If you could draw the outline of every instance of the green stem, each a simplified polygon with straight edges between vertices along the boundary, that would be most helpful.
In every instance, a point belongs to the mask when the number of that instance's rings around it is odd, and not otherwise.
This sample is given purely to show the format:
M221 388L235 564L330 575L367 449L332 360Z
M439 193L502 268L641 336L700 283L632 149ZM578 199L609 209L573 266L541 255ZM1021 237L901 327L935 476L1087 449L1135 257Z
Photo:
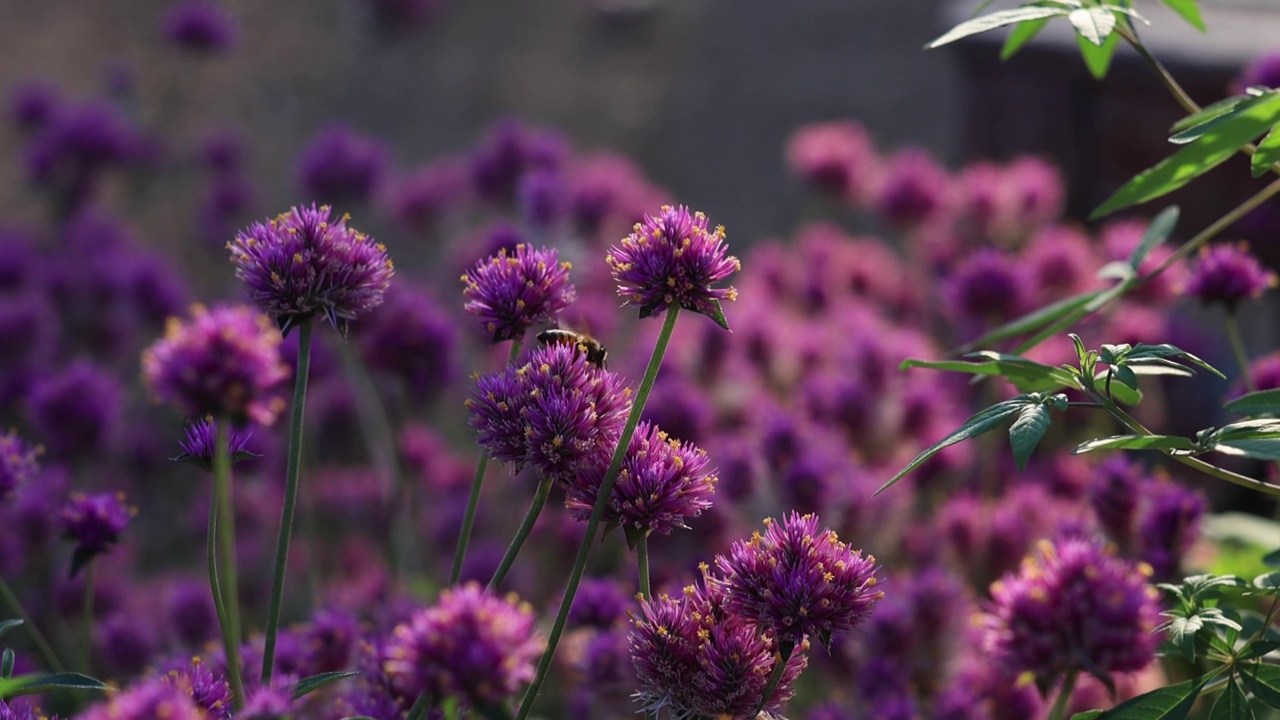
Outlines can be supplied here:
M1226 331L1247 392L1256 392L1258 388L1250 370L1250 361L1240 330L1237 312L1232 308L1227 311Z
M1075 686L1079 671L1074 668L1067 673L1057 699L1048 717L1048 720L1063 720L1069 700L1074 691Z
M773 670L763 691L759 703L753 716L757 716L763 711L779 684L795 647L794 641L779 642L778 652Z
M495 591L501 585L520 550L535 524L538 517L550 493L554 480L553 476L547 476L540 481L529 509L511 542L502 560L493 577L488 584L488 590Z
M526 692L516 719L525 720L532 708L549 669L556 647L563 632L573 600L581 580L596 532L609 501L612 489L619 473L632 437L656 378L681 307L673 304L668 310L647 368L633 402L632 408L616 447L609 467L603 479L581 544L557 616L538 666L535 678Z
M406 720L422 720L427 711L429 703L429 694L423 691L417 698L415 702L406 715Z
M230 477L230 464L229 447L230 423L227 417L216 418L216 438L213 470L216 502L221 521L216 523L222 566L221 578L222 606L225 619L223 626L223 636L227 659L228 674L232 683L234 707L237 711L242 709L244 701L244 688L241 675L241 661L239 653L241 634L239 615L238 577L236 569L234 515Z
M66 672L66 667L59 659L49 643L34 623L6 581L0 576L0 595L10 607L10 611L16 614L23 622L23 626L48 668L54 672L61 673Z
M274 662L274 656L279 626L288 552L298 489L303 431L304 408L310 362L312 327L313 321L308 319L299 326L299 341L291 418L290 441L287 463L285 493L278 538L273 582L265 641L261 679L264 686L270 687Z
M92 661L92 639L94 596L94 583L96 575L95 565L91 560L85 569L86 573L83 587L84 591L83 603L81 648L82 654L82 664L85 674L93 676Z
M646 534L641 536L636 546L639 591L646 600L651 600L652 596L650 578L650 569L648 545L648 535Z
M217 542L217 513L218 505L215 488L211 483L209 503L209 515L207 531L207 561L210 587L224 647L224 653L227 658L235 657L238 647L226 615L221 586L218 575ZM240 673L236 671L233 675L233 697L243 697L243 688Z
M461 528L450 575L449 585L455 585L459 580L473 527L477 508L489 460L488 455L482 452L478 462ZM518 355L522 345L522 338L513 339L508 359L507 365L512 364Z

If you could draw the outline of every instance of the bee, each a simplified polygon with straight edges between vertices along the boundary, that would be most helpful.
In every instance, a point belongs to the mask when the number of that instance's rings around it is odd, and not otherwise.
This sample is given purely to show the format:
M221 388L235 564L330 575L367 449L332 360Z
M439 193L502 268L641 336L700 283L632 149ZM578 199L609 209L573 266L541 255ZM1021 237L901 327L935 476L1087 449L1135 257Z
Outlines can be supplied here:
M580 349L588 362L602 369L606 368L607 349L596 339L586 334L559 328L551 328L541 332L536 336L537 340L546 345L556 344L573 345Z

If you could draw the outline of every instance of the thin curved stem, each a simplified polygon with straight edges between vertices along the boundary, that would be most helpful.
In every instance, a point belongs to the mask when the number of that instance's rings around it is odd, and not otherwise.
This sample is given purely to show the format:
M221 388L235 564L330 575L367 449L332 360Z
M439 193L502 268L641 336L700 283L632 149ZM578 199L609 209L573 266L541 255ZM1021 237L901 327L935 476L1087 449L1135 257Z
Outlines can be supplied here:
M764 688L758 705L753 716L758 716L764 709L780 683L795 646L794 641L784 641L779 643L778 653L776 658L774 667Z
M274 657L279 626L288 552L296 503L301 460L304 409L309 371L313 320L307 319L299 327L299 342L295 375L295 384L291 414L290 442L287 460L285 495L279 530L273 582L265 640L261 679L264 686L270 687L274 661Z
M34 623L6 581L0 576L0 595L10 607L10 611L16 614L23 622L23 626L48 668L58 673L66 672L66 667L59 659L51 646Z
M488 584L488 590L496 591L505 578L532 529L549 496L554 480L550 475L540 481L529 509L511 542L494 575Z
M490 457L482 451L471 486L468 502L464 515L451 571L449 584L454 586L458 582L469 543L475 519L476 512ZM519 353L523 343L521 337L513 340L506 365L512 365Z
M86 675L93 676L92 659L92 637L94 602L94 587L96 576L95 564L91 561L87 565L83 589L84 589L81 636L82 666Z
M224 646L226 651L228 674L232 685L234 706L237 711L243 708L244 694L239 646L241 635L239 616L238 583L235 554L234 525L234 515L230 477L229 437L230 433L228 417L216 418L216 437L213 469L214 473L214 492L221 522L216 523L222 566L222 583L219 587L222 597Z
M636 546L639 591L645 599L652 600L650 576L650 568L648 546L648 534L641 536Z
M1067 707L1068 702L1074 691L1077 678L1079 673L1078 669L1072 668L1066 675L1061 688L1057 699L1048 717L1048 720L1063 720Z
M633 402L632 408L616 447L609 467L601 483L595 503L567 585L566 590L533 681L527 690L517 714L517 720L525 720L530 712L544 681L566 623L571 606L581 580L595 535L602 518L634 432L656 378L679 313L680 307L674 304L668 308L665 320L644 375Z
M421 720L427 712L430 701L428 693L424 692L417 697L415 702L406 715L406 720Z
M1250 370L1249 356L1245 347L1239 325L1239 318L1234 308L1227 310L1226 330L1240 373L1247 391L1252 393L1258 390L1257 384Z

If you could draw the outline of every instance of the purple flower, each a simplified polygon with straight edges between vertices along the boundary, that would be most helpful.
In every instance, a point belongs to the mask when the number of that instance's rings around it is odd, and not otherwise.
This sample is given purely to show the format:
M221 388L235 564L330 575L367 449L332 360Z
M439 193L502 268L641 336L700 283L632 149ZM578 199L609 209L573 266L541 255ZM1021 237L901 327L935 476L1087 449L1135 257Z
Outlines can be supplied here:
M948 209L951 179L928 152L918 148L909 148L899 152L890 159L874 202L877 212L893 225L910 229L928 224Z
M528 464L541 475L568 480L583 471L608 461L630 409L631 392L615 374L587 362L585 355L574 346L556 344L537 348L526 356L523 362L496 373L480 377L467 403L472 427L478 431L479 442L493 459L513 464L517 472Z
M184 0L171 6L164 18L163 29L165 37L178 48L195 53L216 54L229 48L236 40L236 27L233 19L225 10L209 0Z
M566 152L564 140L552 133L532 129L515 120L507 119L492 125L470 159L470 172L473 186L480 197L500 203L509 203L515 199L518 183L523 174L533 168L559 168L563 163Z
M201 140L200 151L201 158L208 170L216 172L234 172L242 169L245 162L248 151L244 137L238 130L231 128L224 128L209 133Z
M348 216L333 218L330 206L294 208L265 223L256 223L239 233L228 246L237 276L247 287L253 300L275 320L285 335L295 325L320 313L345 336L349 321L380 304L395 269L384 247L366 235L347 226Z
M725 586L727 610L759 625L761 629L776 635L780 641L799 644L806 636L818 637L828 648L833 633L852 629L868 617L883 593L876 590L875 559L849 548L829 529L820 530L817 516L791 513L780 523L771 518L765 520L765 533L755 532L749 541L735 541L728 556L718 555L715 564L725 576L719 582Z
M522 215L532 228L547 228L555 225L564 213L567 200L565 183L561 173L555 170L538 168L525 173L520 179L517 190L517 197Z
M33 80L20 85L10 93L8 101L9 116L14 125L24 131L37 131L44 127L56 114L62 101L61 94L55 86L45 81Z
M195 704L207 713L210 718L217 720L227 720L232 716L233 702L233 695L229 684L222 675L213 673L202 661L199 657L194 657L188 665L170 671L167 675L167 681L172 685L184 690ZM203 593L207 597L208 593L207 588Z
M95 494L73 493L60 512L60 517L65 537L76 542L72 564L72 577L85 564L98 555L108 553L117 543L125 528L137 513L137 508L126 504L124 494L107 492Z
M640 599L640 611L633 615L629 649L640 684L636 697L647 712L658 712L667 707L673 718L684 719L704 717L750 717L761 703L762 695L779 656L778 641L772 633L762 632L748 619L731 611L727 600L715 584L687 585L679 597L662 596ZM806 641L801 640L797 652L793 652L774 692L763 705L769 717L793 695L793 683L807 664Z
M1229 311L1234 311L1240 302L1247 299L1257 300L1266 290L1275 288L1280 281L1275 273L1266 269L1249 253L1247 243L1221 244L1201 247L1197 261L1192 267L1183 290L1184 294L1195 296L1201 302L1207 304L1218 302L1223 303Z
M603 578L584 578L573 600L568 620L570 627L590 627L602 629L611 628L626 617L626 610L631 604L630 598L616 581Z
M1275 352L1258 358L1251 363L1249 372L1259 390L1264 390L1280 388L1280 352Z
M983 249L972 254L956 267L945 281L942 291L947 308L958 317L977 321L998 320L1015 317L1026 307L1030 288L1023 268L1008 255L996 249Z
M1023 260L1029 268L1028 272L1036 304L1043 305L1085 291L1097 284L1095 274L1100 264L1087 236L1076 228L1055 225L1044 228L1031 237L1023 252Z
M1053 543L1043 542L1039 559L1027 558L1019 574L1009 574L991 586L992 601L985 622L983 649L995 662L1012 674L1031 673L1042 691L1048 691L1067 671L1083 670L1109 685L1112 673L1134 672L1143 668L1153 659L1158 639L1154 632L1160 611L1157 591L1147 584L1150 568L1133 564L1112 555L1095 542L1074 538Z
M332 124L322 129L301 152L298 163L298 181L304 191L316 200L332 204L367 203L382 184L388 163L388 151L384 145L344 125Z
M178 442L183 452L178 456L171 459L174 461L191 463L208 470L212 470L216 449L217 423L211 417L188 424L186 428L186 439ZM247 450L247 444L252 435L252 430L231 425L228 434L228 455L232 465L247 459L259 456Z
M1143 489L1146 505L1137 521L1136 546L1137 556L1152 568L1154 582L1171 582L1180 576L1182 558L1198 538L1200 522L1207 510L1206 500L1201 493L1169 481L1156 480L1147 483Z
M87 102L79 105L60 108L31 139L26 148L25 160L28 176L37 186L52 192L61 218L70 217L92 197L104 173L110 168L125 165L136 159L141 144L138 132L114 107L103 102Z
M628 533L646 537L653 532L668 534L675 528L686 528L685 519L696 517L711 506L718 479L704 450L672 438L651 423L641 423L633 435L603 518L606 524L622 526ZM601 463L569 477L566 487L566 506L576 519L585 520L591 515L606 468Z
M1101 526L1110 538L1122 549L1128 548L1134 537L1136 511L1145 484L1140 467L1131 463L1122 456L1116 456L1105 460L1096 467L1089 489L1089 502Z
M96 648L116 678L136 675L145 669L152 660L152 654L159 648L155 628L150 618L144 615L125 611L114 613L108 618L98 623L94 630Z
M15 700L12 705L0 699L0 720L57 720L57 715L51 718L47 717L37 709L33 708L19 700Z
M467 191L466 167L456 158L449 158L444 160L427 164L397 179L390 191L389 203L392 214L399 223L410 232L421 235L430 233L438 228L441 220L465 198Z
M528 327L549 322L576 299L576 291L569 277L570 262L559 262L556 249L536 249L524 243L516 245L513 254L501 249L497 254L477 263L471 271L462 275L466 312L480 317L485 331L491 333L493 343L522 338Z
M403 381L413 401L419 403L434 399L447 387L455 375L458 334L451 317L426 293L402 284L389 289L384 304L370 313L368 320L357 333L366 363L372 368L383 371Z
M170 627L179 640L188 647L198 647L215 636L217 632L218 622L207 585L196 581L181 581L173 586L168 594L165 613Z
M707 315L728 330L719 301L736 299L737 291L733 288L713 288L741 268L739 259L726 255L723 225L709 231L707 217L700 212L691 214L685 206L673 207L665 204L656 215L647 215L635 225L631 234L609 250L606 258L618 287L618 292L627 304L639 305L641 318L660 315L672 304Z
M291 716L292 703L291 688L283 687L260 687L250 693L243 709L234 716L239 720L284 720Z
M205 720L209 717L192 699L187 689L169 677L159 676L133 685L127 689L114 695L107 701L93 706L79 716L77 720L155 720L160 717L166 720Z
M4 505L13 497L16 490L25 485L39 470L37 458L42 448L30 446L12 430L0 435L0 505Z
M1262 86L1272 88L1280 87L1280 52L1270 52L1255 59L1243 72L1237 82L1240 91L1252 86Z
M395 629L387 647L383 669L401 692L412 698L426 691L438 697L457 697L473 707L504 702L534 676L534 664L543 649L543 640L536 634L536 618L531 608L511 594L502 599L482 590L478 584L470 583L464 586L445 589L435 606L420 611Z
M195 305L190 321L171 320L164 337L144 350L142 361L144 379L156 397L174 404L189 418L225 417L238 424L251 420L265 426L272 424L282 408L282 400L271 393L278 384L289 376L289 370L280 357L280 337L272 329L268 317L246 306L216 306L210 309ZM200 437L198 433L188 437L193 449ZM191 448L183 446L190 456Z
M805 125L793 133L787 144L787 160L790 170L813 188L850 202L860 201L868 191L878 171L879 159L869 135L861 125L853 121L839 120Z
M87 360L77 360L60 372L44 378L34 384L27 399L27 411L37 437L41 438L52 456L59 459L90 458L104 453L112 439L122 409L123 392L115 378Z
M1034 230L1057 219L1062 214L1065 198L1065 190L1061 173L1053 164L1042 158L1033 156L1024 156L1016 159L1005 167L1006 181L1011 187L1014 216L1017 224L1024 232Z

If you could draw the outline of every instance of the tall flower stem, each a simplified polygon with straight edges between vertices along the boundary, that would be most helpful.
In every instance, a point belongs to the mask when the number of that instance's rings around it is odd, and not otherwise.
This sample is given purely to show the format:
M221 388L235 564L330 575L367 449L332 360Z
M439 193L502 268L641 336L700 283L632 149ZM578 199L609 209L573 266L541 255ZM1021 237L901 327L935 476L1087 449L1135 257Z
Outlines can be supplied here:
M636 545L636 551L638 574L638 581L639 591L646 600L651 600L652 596L650 578L650 569L648 543L648 534L641 536Z
M48 668L56 672L61 673L66 671L65 665L60 661L53 649L34 623L6 581L0 576L0 597L9 605L10 611L17 615L23 622L23 626Z
M216 591L221 594L221 621L228 676L232 685L234 706L237 711L243 707L244 695L239 647L241 635L239 616L238 579L236 566L234 516L230 478L230 462L229 449L230 423L228 418L222 417L216 420L216 437L213 469L214 477L214 494L220 522L211 517L210 533L216 527L222 565L221 582ZM219 579L211 575L211 584Z
M1074 690L1079 671L1074 668L1067 673L1057 699L1048 717L1048 720L1064 720L1068 702Z
M1244 344L1239 324L1238 316L1234 308L1227 310L1226 331L1247 392L1256 392L1258 388L1255 380L1250 370L1250 363L1248 354Z
M273 582L265 640L261 679L264 686L270 686L274 662L274 657L279 625L289 545L297 496L302 447L304 409L309 371L313 320L308 319L299 326L299 340L295 378L295 385L292 404L289 452L287 460L285 493L278 538Z
M81 640L82 666L86 674L93 675L92 660L92 643L94 586L96 574L94 562L89 562L85 570L82 622L81 630L82 634Z
M450 576L449 585L455 585L459 580L473 527L477 508L489 460L488 455L482 452L478 462L462 524ZM522 338L513 339L507 363L508 366L514 362L522 347Z
M413 705L409 710L406 716L406 720L421 720L426 714L430 701L428 693L424 691L418 697Z
M534 526L549 495L555 478L548 475L540 481L529 509L488 585L489 591L496 591L505 578L521 548Z
M238 651L238 645L232 634L226 615L221 586L218 575L217 542L217 512L218 506L215 488L211 485L206 549L210 588L223 642L225 656L232 659ZM232 685L233 697L243 697L243 691L241 675L238 671L232 674Z
M779 643L778 652L775 661L775 665L763 690L760 701L756 709L755 716L762 712L779 685L795 647L794 641L787 640Z
M644 375L633 402L632 408L602 482L575 561L562 602L532 683L526 692L516 719L524 720L528 715L544 681L566 623L571 606L581 580L595 535L609 501L612 489L620 472L630 442L656 378L681 307L673 303L666 312L666 317Z

